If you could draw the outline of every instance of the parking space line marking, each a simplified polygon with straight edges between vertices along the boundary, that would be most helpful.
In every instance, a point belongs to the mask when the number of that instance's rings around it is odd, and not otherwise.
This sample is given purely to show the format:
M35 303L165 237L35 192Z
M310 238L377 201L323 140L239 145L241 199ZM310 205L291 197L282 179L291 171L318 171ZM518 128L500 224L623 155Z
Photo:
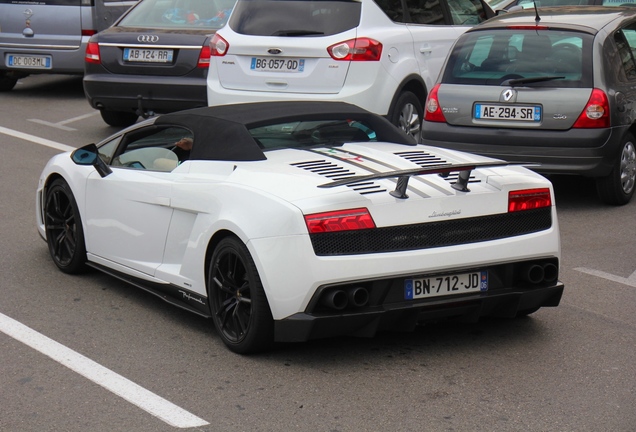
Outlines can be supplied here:
M636 271L627 278L622 277L618 276L608 273L597 270L590 269L581 267L573 269L581 272L599 277L616 282L636 288Z
M69 119L55 123L52 123L44 120L36 119L28 119L30 121L57 128L68 131L75 131L76 129L69 127L65 126L65 124L77 121L97 115L100 111L97 111Z
M6 128L0 126L0 133L11 136L45 146L59 150L64 152L69 151L75 150L75 147L70 146L53 141L43 138Z
M86 357L9 317L0 312L0 331L34 349L135 405L168 424L178 428L188 428L208 425L208 422L188 412L133 382Z

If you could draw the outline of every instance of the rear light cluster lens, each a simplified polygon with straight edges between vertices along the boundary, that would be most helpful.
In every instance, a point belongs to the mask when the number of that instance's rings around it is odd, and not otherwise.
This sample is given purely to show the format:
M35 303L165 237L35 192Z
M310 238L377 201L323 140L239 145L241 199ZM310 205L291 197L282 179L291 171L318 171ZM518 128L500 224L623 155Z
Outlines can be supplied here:
M210 43L210 56L225 56L229 48L229 45L227 41L219 35L215 34L212 39Z
M343 210L305 215L305 221L310 234L348 231L375 228L375 224L370 214L366 208Z
M509 192L508 207L508 212L513 212L536 209L552 206L551 192L549 188L539 188L537 189L532 189L513 191Z
M85 62L90 63L96 64L100 64L101 62L100 56L99 47L98 43L94 42L88 42L85 55Z
M574 124L572 128L606 128L610 126L609 106L608 97L604 91L594 88L586 106Z
M425 109L424 118L426 121L437 122L447 122L439 104L438 97L438 90L441 84L436 84L433 88L429 94L425 105Z
M197 65L198 68L208 68L210 64L210 54L211 50L209 46L206 45L202 47L199 57Z
M328 53L334 60L353 61L380 61L382 50L382 44L375 40L368 38L356 38L333 45L327 48Z

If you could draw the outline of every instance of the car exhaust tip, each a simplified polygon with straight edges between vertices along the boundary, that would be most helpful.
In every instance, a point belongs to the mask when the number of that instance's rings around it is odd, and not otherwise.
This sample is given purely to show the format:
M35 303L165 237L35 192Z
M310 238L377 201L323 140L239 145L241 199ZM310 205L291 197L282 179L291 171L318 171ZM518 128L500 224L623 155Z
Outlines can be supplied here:
M558 276L558 268L555 264L551 263L547 263L543 265L544 277L544 281L549 282L554 282L557 280Z
M527 266L526 266L523 272L523 276L525 280L533 284L538 284L544 281L545 275L543 266L538 264L532 264Z
M349 303L356 307L362 307L366 306L369 300L369 294L366 288L360 287L349 288L347 292Z
M348 305L349 297L345 291L341 290L334 290L327 293L323 296L321 301L323 305L336 310L342 310Z

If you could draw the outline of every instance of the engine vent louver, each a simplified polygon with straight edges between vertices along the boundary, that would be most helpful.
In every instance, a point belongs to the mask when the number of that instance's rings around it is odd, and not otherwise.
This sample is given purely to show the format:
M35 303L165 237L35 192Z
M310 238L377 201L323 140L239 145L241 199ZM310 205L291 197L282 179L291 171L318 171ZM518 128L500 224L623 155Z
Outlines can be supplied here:
M290 164L293 166L310 172L321 175L332 180L340 180L355 176L355 173L345 168L330 162L323 160L315 160ZM361 194L368 194L386 192L386 189L371 181L359 181L361 182L352 183L347 185L348 187Z
M429 167L437 165L447 164L447 161L439 157L424 151L409 151L405 152L398 152L394 154L422 167ZM451 173L447 175L439 175L452 184L458 181L458 173ZM471 174L468 183L479 183L480 181Z

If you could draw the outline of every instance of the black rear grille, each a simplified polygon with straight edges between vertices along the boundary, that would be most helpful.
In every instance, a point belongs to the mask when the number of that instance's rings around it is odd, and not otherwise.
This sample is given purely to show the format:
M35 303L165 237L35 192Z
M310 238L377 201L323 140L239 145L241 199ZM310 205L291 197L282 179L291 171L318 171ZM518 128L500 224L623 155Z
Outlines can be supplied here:
M387 227L364 230L342 232L311 234L310 236L316 256L348 255L403 251L440 247L494 240L532 233L548 229L552 226L551 207L540 209L470 218L434 222L411 225Z

